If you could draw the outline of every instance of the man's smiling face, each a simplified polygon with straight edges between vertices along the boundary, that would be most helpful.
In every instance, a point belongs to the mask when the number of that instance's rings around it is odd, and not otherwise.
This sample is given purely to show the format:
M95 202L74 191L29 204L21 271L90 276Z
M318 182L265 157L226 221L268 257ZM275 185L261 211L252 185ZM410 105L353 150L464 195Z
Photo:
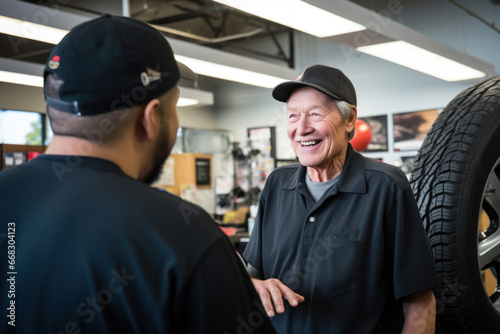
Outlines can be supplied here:
M335 103L327 103L327 99L322 93L312 88L306 87L295 90L290 97L287 104L287 116L288 120L287 133L293 147L294 151L298 157L301 164L307 167L326 168L344 152L347 146L348 138L348 133L353 130L354 124L343 119Z

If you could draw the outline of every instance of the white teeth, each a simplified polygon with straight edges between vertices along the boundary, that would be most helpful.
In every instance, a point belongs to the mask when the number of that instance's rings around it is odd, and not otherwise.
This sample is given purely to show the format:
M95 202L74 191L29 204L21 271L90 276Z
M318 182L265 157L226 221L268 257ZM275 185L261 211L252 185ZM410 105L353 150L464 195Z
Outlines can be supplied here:
M320 141L314 140L310 140L312 141L299 142L301 145L306 146L311 146L315 145Z

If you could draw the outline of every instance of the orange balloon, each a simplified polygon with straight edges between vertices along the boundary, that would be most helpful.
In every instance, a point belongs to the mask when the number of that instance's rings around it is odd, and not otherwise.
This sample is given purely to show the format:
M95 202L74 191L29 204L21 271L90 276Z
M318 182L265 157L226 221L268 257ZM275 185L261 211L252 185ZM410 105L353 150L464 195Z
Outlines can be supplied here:
M365 150L368 146L371 141L372 136L372 132L370 126L365 122L361 120L357 119L355 126L355 135L350 141L351 144L356 151L361 152Z

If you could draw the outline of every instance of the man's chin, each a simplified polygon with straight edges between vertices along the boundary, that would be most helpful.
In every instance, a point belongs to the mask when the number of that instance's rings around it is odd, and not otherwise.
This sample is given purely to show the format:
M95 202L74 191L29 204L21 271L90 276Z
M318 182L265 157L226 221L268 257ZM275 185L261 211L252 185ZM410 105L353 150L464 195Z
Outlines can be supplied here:
M159 170L155 170L157 169L153 170L142 178L141 177L140 181L148 185L152 185L153 184L158 180L161 173L161 169Z
M163 170L163 167L168 157L168 154L157 163L155 165L145 176L138 180L146 184L151 185L155 183L159 178Z

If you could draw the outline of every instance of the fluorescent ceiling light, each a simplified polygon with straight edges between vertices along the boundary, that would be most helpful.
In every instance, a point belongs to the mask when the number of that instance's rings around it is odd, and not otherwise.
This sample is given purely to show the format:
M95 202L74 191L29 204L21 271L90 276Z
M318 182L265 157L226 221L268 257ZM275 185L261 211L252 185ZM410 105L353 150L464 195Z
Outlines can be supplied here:
M395 41L386 43L372 45L356 48L360 51L398 64L427 74L447 81L458 81L481 78L486 76L486 73L477 70L470 67L444 57L403 41Z
M286 79L259 73L215 63L179 55L175 55L176 60L177 60L189 67L196 73L202 75L233 81L258 86L268 88L273 88L279 83L289 80Z
M190 88L181 86L179 86L180 94L180 98L177 104L177 107L196 106L208 106L214 104L214 97L212 92L204 91L197 89Z
M247 66L248 70L238 68L241 63L241 59L236 64L229 64L221 65L216 62L207 60L200 60L183 56L176 55L177 59L190 67L194 71L199 74L237 82L269 88L273 88L280 83L289 80L264 73L270 73L265 70L260 73L253 71L254 66ZM30 22L3 16L0 16L0 33L38 40L49 43L56 44L61 40L68 31L63 29L59 29L41 25ZM207 105L207 102L202 102L203 105ZM21 70L12 72L25 72Z
M68 32L67 30L60 29L25 21L3 16L0 16L0 33L17 36L20 37L44 42L54 44L58 44L60 41Z
M365 30L364 26L299 0L213 0L217 2L234 8L263 18L321 38L324 37L343 34L356 31Z
M43 87L43 77L39 76L19 73L4 71L0 70L0 81L5 82L24 85L39 87Z
M179 99L177 103L177 107L182 107L191 106L199 104L199 101L195 99L194 99L179 97Z

